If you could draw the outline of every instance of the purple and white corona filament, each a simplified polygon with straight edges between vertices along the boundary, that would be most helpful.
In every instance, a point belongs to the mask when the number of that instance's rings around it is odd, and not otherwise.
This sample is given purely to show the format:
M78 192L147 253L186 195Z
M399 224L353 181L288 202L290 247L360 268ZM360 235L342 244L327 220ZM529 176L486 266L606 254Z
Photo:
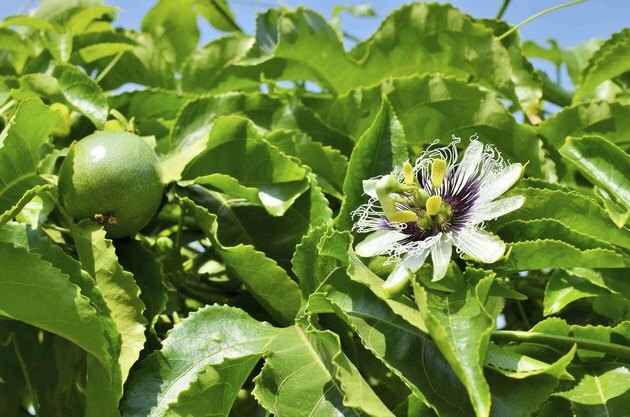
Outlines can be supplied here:
M433 281L439 280L444 277L451 258L453 245L457 251L483 263L494 263L505 253L505 243L496 236L483 229L483 222L506 214L521 207L525 199L520 195L499 199L522 175L523 167L520 163L509 164L503 161L499 153L493 146L482 144L474 135L459 162L456 145L461 141L453 136L453 143L444 147L437 147L437 140L417 159L414 166L407 162L392 174L363 181L364 192L371 197L368 203L361 206L352 214L357 220L353 229L370 235L356 246L356 254L365 257L380 255L389 255L389 262L398 262L385 283L385 289L407 281L422 265L430 253L433 264Z

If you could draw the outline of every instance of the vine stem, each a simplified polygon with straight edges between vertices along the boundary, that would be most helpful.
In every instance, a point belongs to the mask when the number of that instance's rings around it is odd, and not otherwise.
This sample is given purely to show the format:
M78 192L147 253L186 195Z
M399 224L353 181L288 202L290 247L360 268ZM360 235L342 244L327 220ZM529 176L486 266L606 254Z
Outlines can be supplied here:
M536 332L518 331L511 331L501 330L492 332L492 339L497 341L541 343L558 346L570 346L577 345L577 348L610 354L625 358L630 360L630 347L625 346L613 343L602 342L590 339L562 336Z
M106 76L122 57L124 53L125 52L119 52L109 63L103 70L101 73L99 73L95 80L96 83L98 83Z
M498 37L497 39L501 40L505 38L521 27L534 20L548 13L567 7L581 3L587 0L575 0L570 2L555 6L544 10L526 19L520 23L514 26Z
M5 342L0 341L0 346L7 347L10 345L13 345L14 349L19 365L24 377L27 388L30 394L33 407L36 417L41 416L40 412L39 403L36 396L31 382L26 363L25 363L20 350L17 339L14 332L11 332Z
M503 2L495 18L496 19L498 20L501 19L509 4L511 0L503 0Z
M182 231L186 214L186 212L185 208L183 204L180 204L180 213L178 217L177 226L176 239L175 244L178 249L178 253L181 253L182 239Z

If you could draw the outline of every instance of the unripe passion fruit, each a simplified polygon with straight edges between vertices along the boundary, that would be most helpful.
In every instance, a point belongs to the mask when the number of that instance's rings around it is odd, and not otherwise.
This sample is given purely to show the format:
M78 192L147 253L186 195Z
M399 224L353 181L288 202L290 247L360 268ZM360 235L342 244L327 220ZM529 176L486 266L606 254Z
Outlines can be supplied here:
M59 193L61 202L68 212L76 219L91 218L104 226L109 238L117 238L132 235L144 227L155 214L161 202L164 188L157 157L151 147L138 136L128 132L98 132L79 141L73 146L62 165L59 177Z

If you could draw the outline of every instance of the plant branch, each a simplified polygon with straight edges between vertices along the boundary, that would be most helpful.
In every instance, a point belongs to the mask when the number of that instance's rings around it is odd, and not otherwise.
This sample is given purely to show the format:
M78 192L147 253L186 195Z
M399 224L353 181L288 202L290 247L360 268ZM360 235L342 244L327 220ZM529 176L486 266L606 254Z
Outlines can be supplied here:
M511 0L503 0L503 2L495 18L496 19L498 20L501 19L509 4Z
M492 339L496 341L515 342L523 342L547 344L557 346L570 346L577 345L578 348L588 350L595 351L618 356L623 358L630 359L630 347L625 346L613 343L603 342L590 339L555 335L535 332L519 331L508 331L503 330L492 332Z
M498 37L497 39L501 40L508 36L512 33L528 23L548 13L567 7L581 3L587 0L575 0L570 2L555 6L544 10L526 19L520 23L514 26Z

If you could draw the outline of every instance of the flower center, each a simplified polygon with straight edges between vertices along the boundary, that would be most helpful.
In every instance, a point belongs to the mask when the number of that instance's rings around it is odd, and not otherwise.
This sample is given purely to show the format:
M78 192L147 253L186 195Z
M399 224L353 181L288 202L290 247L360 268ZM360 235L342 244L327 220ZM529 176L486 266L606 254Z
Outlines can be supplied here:
M450 227L450 222L453 212L452 208L449 204L442 202L439 196L431 196L427 202L427 209L420 214L416 225L423 231L430 231L434 230L439 231L447 231ZM440 200L438 206L431 200L436 197Z

